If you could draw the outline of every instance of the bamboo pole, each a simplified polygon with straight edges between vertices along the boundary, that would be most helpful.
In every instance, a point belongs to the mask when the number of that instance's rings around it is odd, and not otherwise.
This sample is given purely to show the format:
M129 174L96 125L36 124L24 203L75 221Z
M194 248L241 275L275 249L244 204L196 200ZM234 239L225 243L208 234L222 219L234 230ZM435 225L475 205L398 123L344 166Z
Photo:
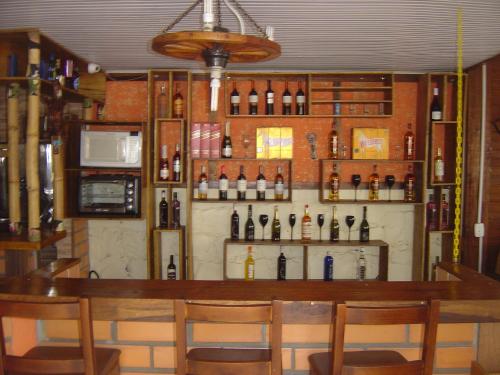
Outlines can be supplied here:
M10 85L8 93L8 106L7 110L8 124L8 187L10 229L11 233L17 233L20 229L21 214L20 199L20 181L19 146L19 130L20 126L19 121L19 84L15 83Z
M39 126L40 104L40 79L39 75L40 53L40 33L35 31L28 33L29 42L28 51L29 86L28 99L28 116L26 136L26 173L28 197L28 236L30 241L40 241L41 237L40 232L40 192L39 169Z
M54 219L60 222L56 228L56 231L64 231L64 223L63 221L65 216L64 207L65 196L64 191L64 150L62 137L60 135L52 137L52 149L53 167L54 181L53 185L54 193Z

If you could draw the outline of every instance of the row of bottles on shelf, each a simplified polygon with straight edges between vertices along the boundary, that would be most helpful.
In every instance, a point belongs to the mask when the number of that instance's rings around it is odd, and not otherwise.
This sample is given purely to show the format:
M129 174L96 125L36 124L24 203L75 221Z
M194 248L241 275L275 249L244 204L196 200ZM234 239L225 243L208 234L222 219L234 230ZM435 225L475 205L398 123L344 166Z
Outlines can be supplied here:
M247 251L247 257L244 264L244 277L246 281L255 280L255 261L252 252L252 246L248 246ZM356 274L357 280L365 280L366 278L367 263L365 255L364 249L360 248L353 251L359 252L359 256L357 260ZM334 259L328 250L326 257L324 257L323 266L323 281L334 281ZM277 259L277 280L282 281L286 280L286 269L287 259L282 251Z
M301 221L301 241L312 241L312 220L309 211L309 206L306 204L304 214ZM244 228L244 239L247 241L255 241L255 226L252 216L252 205L248 205L248 216ZM340 226L336 211L336 207L334 205L330 226L330 234L329 238L331 242L338 242L340 239ZM274 208L274 216L271 228L271 241L281 241L281 225L278 208L276 205ZM359 242L369 242L370 238L369 233L370 229L367 217L367 207L363 206L363 218L359 230ZM231 216L231 240L238 240L240 237L240 225L239 214L235 208ZM268 214L260 214L259 221L262 227L262 240L265 240L264 230L269 220ZM347 215L345 221L348 228L348 241L350 241L351 233L351 228L354 224L356 218L352 215ZM325 220L324 214L318 214L317 219L317 223L320 229L320 242L322 239L322 230ZM293 240L293 228L296 223L296 214L293 213L289 215L289 224L291 228L291 240Z
M160 88L160 93L157 99L157 118L168 118L168 111L169 99L166 92L166 85L167 84L163 83ZM175 93L173 98L172 117L175 118L184 118L184 99L181 93L179 88L179 84L175 84Z
M264 174L264 168L261 164L259 167L259 173L256 179L256 199L264 201L266 198L267 180ZM247 199L247 179L244 173L244 166L241 164L239 174L236 183L236 189L237 199L243 201ZM281 166L278 166L274 181L274 200L284 200L284 184L283 171ZM205 200L208 198L208 178L205 165L201 165L201 172L198 181L198 199ZM225 172L225 166L222 165L218 182L219 200L228 200L229 180Z
M176 144L175 151L172 160L172 175L170 172L170 167L168 157L168 152L167 145L161 145L161 155L159 163L159 181L167 181L180 182L181 176L181 161L180 144Z
M293 112L292 109L293 99L288 87L288 81L285 81L285 89L282 95L282 106L281 115L292 115L292 111L295 115L306 115L305 104L305 94L302 88L302 81L298 81L298 89L295 95L295 108ZM267 89L265 92L265 115L275 115L275 94L272 89L271 80L267 80ZM255 81L251 80L251 89L248 94L248 115L258 115L258 107L259 95L255 88ZM240 105L241 101L240 94L236 86L236 81L233 81L233 89L230 95L230 115L240 115Z
M426 205L426 212L427 230L430 231L442 230L440 231L450 230L450 220L449 203L446 198L446 194L442 194L440 202L436 202L434 198L434 194L430 194L428 203ZM441 217L439 219L439 212L438 207L441 213Z
M408 172L405 176L403 184L404 192L404 201L409 202L416 202L416 178L413 172L413 168L410 164L408 167ZM373 173L368 176L368 200L375 201L379 201L380 181L380 177L377 171L377 165L373 165ZM334 163L332 172L329 178L329 192L328 199L332 201L340 201L340 176L337 170L337 165ZM388 189L388 201L391 201L391 191L396 181L395 176L393 175L385 175L385 183ZM357 201L357 191L362 179L360 174L353 174L351 177L351 182L355 190L354 200Z
M161 194L161 200L159 204L159 228L170 228L169 215L169 210L168 203L166 199L166 191L162 189ZM172 218L171 227L175 229L180 228L181 224L180 216L181 208L180 202L176 192L173 193L172 210Z

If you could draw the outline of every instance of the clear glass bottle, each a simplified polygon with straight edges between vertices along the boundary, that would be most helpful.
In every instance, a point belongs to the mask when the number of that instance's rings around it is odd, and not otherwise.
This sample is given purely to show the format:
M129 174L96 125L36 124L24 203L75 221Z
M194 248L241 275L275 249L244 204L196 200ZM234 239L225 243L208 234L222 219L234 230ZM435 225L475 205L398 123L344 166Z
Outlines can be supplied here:
M331 174L330 173L329 183L330 187L329 194L329 200L333 201L337 201L339 200L340 180L339 173L338 175L337 168L337 164L333 163L333 170Z
M305 204L304 215L302 219L301 232L301 237L303 241L308 241L312 239L312 222L311 217L309 213L309 206Z
M208 196L208 178L206 173L206 169L205 165L201 165L201 172L199 176L198 183L198 199L202 200L206 200Z
M377 165L373 165L373 172L369 177L369 190L368 199L373 201L374 200L379 200L379 185L380 187L379 180L379 175L377 171Z
M360 249L359 250L359 255L357 267L357 279L361 281L366 279L367 261L365 257L365 253L363 248L362 248Z
M442 157L441 148L438 147L434 161L434 182L443 182L444 180L444 170L445 170L443 158Z
M167 118L168 116L168 98L166 92L166 87L165 83L162 83L160 90L160 94L158 95L157 102L158 109L157 116L159 118Z
M329 136L329 158L334 159L338 159L339 153L339 146L338 133L336 129L336 128L335 120L332 124L332 128L330 133Z
M282 167L278 165L277 169L277 173L275 177L274 186L274 199L277 200L283 200L284 198L284 179L282 173Z

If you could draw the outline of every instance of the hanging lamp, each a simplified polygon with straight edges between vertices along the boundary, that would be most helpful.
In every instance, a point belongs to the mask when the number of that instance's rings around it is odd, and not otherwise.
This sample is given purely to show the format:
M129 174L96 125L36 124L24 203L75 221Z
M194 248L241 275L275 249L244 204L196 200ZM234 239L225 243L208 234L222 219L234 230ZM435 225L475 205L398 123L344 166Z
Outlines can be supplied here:
M216 112L218 105L218 90L221 85L222 72L228 62L235 63L251 63L271 60L281 55L281 46L273 40L274 29L268 25L265 30L257 24L236 0L197 0L181 14L157 36L152 40L152 49L161 54L171 57L189 60L204 61L210 71L211 103L210 107L212 112ZM202 31L184 31L172 32L172 28L203 2ZM240 27L240 33L231 32L222 26L221 15L221 7L223 3L237 19ZM255 28L257 35L246 34L245 20Z

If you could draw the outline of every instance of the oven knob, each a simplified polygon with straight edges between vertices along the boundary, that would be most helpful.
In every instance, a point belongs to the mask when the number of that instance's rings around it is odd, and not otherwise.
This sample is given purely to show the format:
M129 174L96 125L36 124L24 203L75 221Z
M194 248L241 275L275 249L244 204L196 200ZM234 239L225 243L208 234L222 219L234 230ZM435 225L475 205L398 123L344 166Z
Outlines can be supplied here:
M127 189L127 194L129 195L133 195L134 194L134 190L133 189L129 189L128 191Z
M127 186L129 188L133 188L134 186L134 184L132 183L128 183Z
M129 197L128 199L127 197L127 202L130 203L134 202L133 201L133 198Z
M126 208L127 210L132 211L133 209L133 205L127 205Z

